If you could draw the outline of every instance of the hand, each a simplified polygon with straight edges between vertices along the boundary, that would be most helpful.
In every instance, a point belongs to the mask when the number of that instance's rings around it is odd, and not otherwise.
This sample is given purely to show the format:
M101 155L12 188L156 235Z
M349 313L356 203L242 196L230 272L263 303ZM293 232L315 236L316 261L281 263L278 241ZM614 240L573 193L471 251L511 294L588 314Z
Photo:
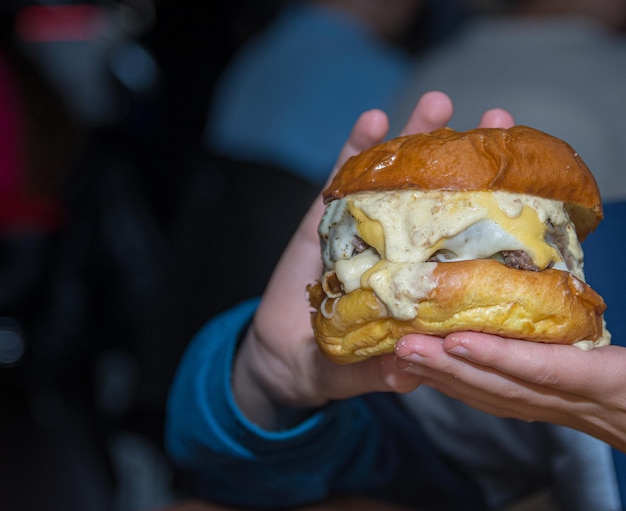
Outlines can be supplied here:
M391 355L374 358L352 365L336 365L322 356L314 340L310 320L310 309L305 297L305 287L319 278L322 270L317 229L324 207L319 196L296 232L273 274L252 324L239 350L234 368L233 389L239 407L253 422L270 429L297 420L301 414L285 418L284 413L308 410L322 405L331 400L341 399L373 391L406 392L418 387L422 377L398 370L394 363L395 357ZM387 134L388 122L386 115L377 109L363 113L356 123L338 159L334 172L350 157L382 141ZM443 126L451 119L453 108L450 100L444 93L432 92L421 97L402 134L408 134L432 130ZM486 113L481 121L482 126L512 126L512 116L501 110L493 110Z
M424 383L473 407L500 417L509 417L530 421L546 421L580 430L607 442L626 453L626 365L626 347L610 346L584 351L572 346L529 342L470 332L451 334L445 339L421 335L409 335L401 338L396 347L396 354L404 363L406 372L422 378Z

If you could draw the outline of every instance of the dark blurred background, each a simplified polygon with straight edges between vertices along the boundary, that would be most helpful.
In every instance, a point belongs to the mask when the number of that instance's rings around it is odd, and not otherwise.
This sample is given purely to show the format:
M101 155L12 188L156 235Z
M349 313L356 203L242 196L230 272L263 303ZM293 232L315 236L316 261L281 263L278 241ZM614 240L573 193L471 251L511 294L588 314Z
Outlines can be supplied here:
M244 57L268 42L268 37L255 38L270 25L275 27L302 14L278 19L284 5L305 0L129 0L121 1L2 0L0 7L0 510L127 511L153 510L194 496L191 477L169 463L163 447L163 427L168 389L185 346L205 321L238 302L261 293L278 257L330 169L320 166L317 183L269 159L256 159L237 145L219 153L207 144L207 120L229 91L217 90L225 70L234 66L238 78L236 55L243 49ZM340 72L350 66L380 85L374 107L396 94L368 65L381 55L361 65L327 42L350 31L357 51L361 40L407 66L397 74L409 76L420 57L455 34L476 11L496 12L514 0L418 0L418 15L383 43L345 18L337 33L325 35L326 21L321 21L320 53L314 44L308 47L319 61L295 62L309 82L320 76L318 88L302 84L302 133L312 136L330 125L343 124L332 144L342 144L357 113L373 105L352 104L349 112L341 100L360 94L359 82ZM318 5L357 9L375 5L407 7L415 0L314 0ZM293 79L288 73L269 77L269 86ZM248 79L254 89L265 69ZM310 66L321 71L311 80L306 73ZM337 109L326 98L333 87ZM309 90L315 92L317 103L309 103ZM293 125L284 121L282 128L288 135ZM337 149L323 146L333 159ZM325 75L326 60L335 67ZM467 87L452 74L453 84Z
M0 289L0 510L152 510L190 495L185 476L169 464L161 446L167 390L183 349L196 330L211 316L245 298L260 293L283 246L317 191L317 187L281 169L211 154L201 141L211 93L219 74L236 50L273 18L281 2L273 0L186 1L146 0L74 2L4 0L1 5L0 90ZM415 54L450 30L463 17L457 2L440 0L436 15L400 43Z

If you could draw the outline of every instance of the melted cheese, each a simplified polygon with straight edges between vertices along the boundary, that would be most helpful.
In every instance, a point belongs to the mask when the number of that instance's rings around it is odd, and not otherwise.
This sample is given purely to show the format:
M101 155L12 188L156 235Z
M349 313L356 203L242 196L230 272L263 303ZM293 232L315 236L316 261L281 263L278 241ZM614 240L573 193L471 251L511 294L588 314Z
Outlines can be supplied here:
M356 228L359 235L364 241L377 250L379 254L384 255L385 253L385 235L383 227L379 221L371 219L359 208L355 206L353 201L348 201L347 204L348 210L356 222Z
M432 277L432 273L437 263L432 262L412 263L396 263L381 259L377 264L363 274L361 278L361 287L371 289L392 313L395 318L402 320L410 320L416 317L417 311L417 303L428 295L436 286L436 281Z
M452 253L450 260L460 260L489 257L503 250L525 250L536 265L541 269L561 260L559 253L545 241L546 228L545 219L557 216L556 209L553 204L543 204L540 199L514 195L497 197L495 193L483 192L467 192L463 193L402 191L393 193L372 193L356 195L348 201L348 209L356 221L356 230L362 239L377 249L383 258L396 262L425 261L435 253L444 250Z
M396 316L409 319L414 312L416 300L427 295L435 284L430 277L434 263L425 262L434 256L443 261L450 261L483 258L498 258L501 251L524 250L532 259L534 264L541 269L552 267L569 271L583 280L581 248L561 202L524 195L501 192L460 192L404 190L395 192L365 192L335 201L328 206L319 228L322 244L322 254L326 270L334 269L346 292L361 287L372 289ZM547 221L565 233L566 238L563 244L570 251L568 268L558 250L546 241ZM358 236L375 249L355 255L354 236Z
M366 273L369 269L375 266L380 260L380 256L375 253L371 248L349 259L338 260L335 265L335 270L337 277L342 284L345 292L348 293L361 287L361 281L362 275Z

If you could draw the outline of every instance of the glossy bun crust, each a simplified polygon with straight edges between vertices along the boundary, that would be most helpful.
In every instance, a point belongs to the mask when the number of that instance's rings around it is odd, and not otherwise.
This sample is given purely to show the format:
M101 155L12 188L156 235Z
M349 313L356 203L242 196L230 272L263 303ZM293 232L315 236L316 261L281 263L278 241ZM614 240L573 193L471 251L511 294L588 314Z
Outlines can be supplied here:
M493 260L472 260L437 264L433 273L438 284L427 298L416 304L417 316L413 320L403 321L392 318L385 307L370 290L358 289L333 300L322 303L325 295L319 283L309 288L309 300L316 310L312 321L316 339L321 350L329 359L339 363L352 363L374 356L392 352L399 338L411 332L443 336L456 331L476 331L533 341L568 344L583 340L596 341L598 345L609 343L608 333L604 329L602 315L606 307L602 298L586 284L569 273L551 269L540 272L517 270ZM325 315L318 311L322 307L334 313Z
M603 217L601 198L597 183L586 165L571 146L559 139L538 130L524 126L516 126L508 129L496 128L482 128L461 132L448 128L442 128L431 132L396 138L378 145L351 158L343 165L324 193L325 203L361 191L407 189L465 191L504 191L532 195L564 202L570 217L576 226L578 236L581 241L594 229Z

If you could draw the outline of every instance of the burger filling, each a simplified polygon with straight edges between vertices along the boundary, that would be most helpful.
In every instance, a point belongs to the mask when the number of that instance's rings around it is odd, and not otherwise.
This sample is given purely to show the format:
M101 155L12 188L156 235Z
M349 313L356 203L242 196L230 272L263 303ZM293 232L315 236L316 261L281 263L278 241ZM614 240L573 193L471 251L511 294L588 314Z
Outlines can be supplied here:
M360 287L373 290L396 318L413 319L416 313L415 302L426 296L437 285L431 274L436 264L475 259L493 259L515 268L531 271L539 271L549 268L567 271L584 281L582 264L583 256L575 231L561 202L527 195L502 192L464 192L404 190L391 192L363 192L329 203L319 228L325 273L322 283L328 294L347 293Z

